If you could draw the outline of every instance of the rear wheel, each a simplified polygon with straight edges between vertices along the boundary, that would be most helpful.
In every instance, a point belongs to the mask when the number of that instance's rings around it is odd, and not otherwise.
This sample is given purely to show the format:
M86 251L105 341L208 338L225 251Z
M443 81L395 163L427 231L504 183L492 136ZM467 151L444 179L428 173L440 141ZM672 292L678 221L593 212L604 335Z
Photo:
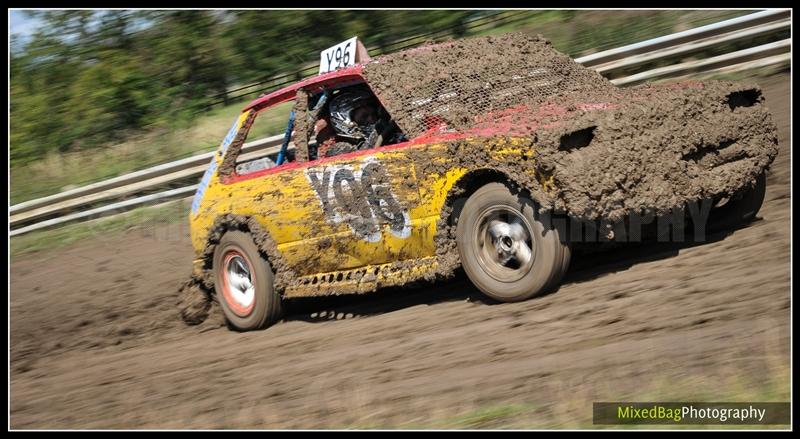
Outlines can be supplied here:
M272 270L268 263L260 254L254 242L248 234L238 231L231 231L224 235L215 249L213 265L215 291L230 326L237 330L246 331L262 328L277 321L281 313L281 297L274 291Z
M708 224L711 231L727 229L750 222L754 220L762 205L765 197L766 187L766 173L763 173L758 176L754 185L744 188L732 196L722 205L711 210Z
M489 183L472 194L459 214L456 233L458 248L464 270L474 285L491 298L506 302L521 301L545 292L559 281L569 262L568 248L561 242L558 232L552 225L549 216L539 214L533 202L512 194L508 187L500 183Z

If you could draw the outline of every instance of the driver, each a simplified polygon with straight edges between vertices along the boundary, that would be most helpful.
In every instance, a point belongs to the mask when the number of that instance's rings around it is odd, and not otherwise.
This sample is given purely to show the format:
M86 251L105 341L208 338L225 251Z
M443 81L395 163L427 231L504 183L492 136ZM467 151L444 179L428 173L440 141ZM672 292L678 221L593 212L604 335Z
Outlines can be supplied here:
M332 99L329 105L329 121L338 139L343 140L328 147L321 156L331 156L379 146L385 142L381 135L386 132L389 124L383 121L385 113L377 99L366 87L358 86L343 90Z
M362 87L355 87L343 90L331 101L329 109L331 123L338 136L355 145L362 146L364 142L375 129L375 125L378 119L378 102L369 91Z

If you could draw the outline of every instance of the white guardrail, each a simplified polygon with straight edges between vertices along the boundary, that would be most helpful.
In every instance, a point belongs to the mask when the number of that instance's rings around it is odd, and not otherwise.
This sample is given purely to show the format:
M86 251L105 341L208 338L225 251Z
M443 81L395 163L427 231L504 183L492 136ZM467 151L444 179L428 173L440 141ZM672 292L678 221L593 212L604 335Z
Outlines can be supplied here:
M198 184L174 188L121 201L121 199L154 190L168 188L170 184L202 176L214 152L209 152L142 170L67 191L10 206L10 237L66 223L119 213L146 204L191 196ZM716 45L750 40L768 33L791 28L791 9L763 11L577 58L576 61L605 75L624 69L629 71L649 62L672 59L680 60L692 54ZM702 72L727 72L791 62L791 38L704 59L692 60L639 72L632 75L611 80L616 85L628 85L644 81ZM282 134L244 144L242 158L248 160L277 154L283 138Z

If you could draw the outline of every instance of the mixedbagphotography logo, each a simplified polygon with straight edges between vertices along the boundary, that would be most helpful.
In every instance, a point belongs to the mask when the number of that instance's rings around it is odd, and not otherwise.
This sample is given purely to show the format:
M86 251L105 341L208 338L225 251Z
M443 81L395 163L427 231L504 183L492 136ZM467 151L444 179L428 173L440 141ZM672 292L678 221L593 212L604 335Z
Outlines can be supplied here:
M726 425L773 425L790 424L790 403L720 402L595 402L593 406L593 424L622 425L638 425L643 424L666 425Z

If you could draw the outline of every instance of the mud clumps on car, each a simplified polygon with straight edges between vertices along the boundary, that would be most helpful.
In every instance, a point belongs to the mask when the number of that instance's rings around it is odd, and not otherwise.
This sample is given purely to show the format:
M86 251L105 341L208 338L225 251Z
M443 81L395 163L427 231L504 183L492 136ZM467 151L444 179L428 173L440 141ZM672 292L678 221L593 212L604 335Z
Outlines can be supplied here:
M308 116L308 101L309 97L307 92L304 88L299 88L296 93L296 99L292 110L295 116L295 124L294 126L296 134L293 139L296 145L297 156L297 160L302 161L306 161L309 159L308 154L308 139L313 130L313 123L309 125Z
M244 144L244 141L250 128L255 120L256 112L252 111L244 122L242 127L238 132L231 144L230 148L233 148L230 152L226 154L225 159L221 162L218 173L223 176L229 176L234 172L236 165L236 158ZM221 149L220 152L225 153Z
M552 172L555 191L550 194L554 209L582 220L601 220L611 225L624 220L631 215L665 215L690 203L730 196L740 189L753 185L759 175L765 171L777 155L777 132L770 113L762 104L763 98L752 106L730 109L725 96L741 91L761 92L756 85L708 81L659 86L649 85L628 89L616 100L608 100L611 108L601 111L579 111L550 130L536 130L537 166L541 171ZM572 136L577 140L576 145L565 145L564 139Z
M616 223L633 214L663 215L690 202L727 196L752 184L777 155L776 130L757 85L725 82L687 82L662 86L647 85L620 90L596 72L586 68L552 48L547 40L522 34L509 34L498 37L483 37L432 45L381 57L365 65L363 73L397 123L411 136L434 137L444 131L485 138L484 147L473 147L460 140L452 141L447 152L449 160L438 165L423 154L415 163L418 174L447 172L447 168L478 168L485 165L485 151L495 138L504 136L529 138L532 160L511 165L498 161L494 164L512 180L531 190L541 187L539 177L551 178L552 190L540 192L537 201L541 206L580 220Z
M452 169L464 169L475 187L493 180L487 168L517 192L533 199L543 211L549 211L564 218L589 224L609 240L614 240L613 229L633 216L654 217L668 215L693 203L724 198L753 185L777 155L776 128L756 85L709 81L680 83L660 86L650 85L615 91L603 100L586 101L583 94L565 96L558 102L547 102L536 108L520 108L512 114L495 116L464 131L468 136L443 143L439 153L446 161L430 155L422 149L409 153L421 182L429 175L441 175ZM466 183L452 189L437 227L436 244L439 263L437 275L447 278L459 264L455 236L456 201L470 195ZM750 96L747 105L730 105L730 97L743 95Z
M476 119L494 111L510 108L520 104L537 105L572 93L605 94L613 92L616 88L598 73L583 67L567 56L555 50L546 39L519 33L513 33L500 36L473 38L426 46L380 57L364 66L363 72L368 82L394 119L409 137L416 137L441 124L458 131L472 127Z
M186 324L192 326L200 324L204 322L212 312L212 308L214 304L214 299L213 288L206 287L202 278L193 276L181 284L178 294L178 300L177 304L181 318Z

